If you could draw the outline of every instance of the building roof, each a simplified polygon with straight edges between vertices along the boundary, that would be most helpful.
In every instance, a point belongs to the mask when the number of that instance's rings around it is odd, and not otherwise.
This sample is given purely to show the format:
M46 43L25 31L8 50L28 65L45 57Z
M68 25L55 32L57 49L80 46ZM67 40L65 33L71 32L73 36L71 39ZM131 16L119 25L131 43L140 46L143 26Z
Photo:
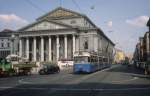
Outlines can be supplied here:
M9 29L5 29L0 32L0 37L10 37L13 32L16 32L14 31Z
M0 32L13 32L13 30L9 29L5 29Z
M36 19L37 20L46 19L44 18L55 19L59 19L71 17L81 17L84 15L77 12L64 8L60 7L57 8L47 13Z
M38 21L39 20L46 19L55 20L62 19L75 18L79 18L83 17L84 18L88 21L95 27L97 26L85 15L74 11L72 11L72 10L61 7L59 7L43 15L36 19Z
M47 21L59 24L70 27L70 28L74 28L73 26L66 24L65 24L61 22L57 22L54 20L62 19L66 19L70 18L68 19L73 18L84 18L89 22L90 22L95 29L98 30L99 33L103 36L109 41L111 41L109 42L113 45L115 45L104 33L101 29L96 26L86 15L73 11L72 10L60 7L57 8L43 15L36 19L37 21L22 28L17 31L25 30L24 29L29 27L33 25L38 23L39 22L44 21L42 20L47 20ZM78 29L80 29L78 30L82 29L79 25L77 28Z
M92 24L95 28L96 30L97 28L101 35L103 35L109 42L110 40L110 42L114 47L115 44L105 35L103 31L99 28L85 15L71 10L65 8L59 7L55 9L54 10L49 12L42 16L36 19L39 20L46 19L50 19L54 20L57 19L61 19L66 18L64 19L68 18L72 18L79 17L77 18L82 17L86 19L86 20ZM77 28L82 29L80 27Z

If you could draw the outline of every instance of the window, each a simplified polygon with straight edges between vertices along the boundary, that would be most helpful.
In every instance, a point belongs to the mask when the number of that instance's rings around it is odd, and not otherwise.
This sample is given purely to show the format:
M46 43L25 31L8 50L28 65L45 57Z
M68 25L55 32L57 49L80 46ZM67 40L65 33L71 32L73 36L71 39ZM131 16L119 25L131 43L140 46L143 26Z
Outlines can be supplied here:
M7 47L10 47L10 43L7 43Z
M97 63L98 61L98 57L96 56L91 56L91 63Z
M1 43L1 47L4 47L4 43Z
M102 57L99 57L99 63L102 63L103 61Z
M85 41L84 49L88 49L88 43L89 42Z
M85 21L86 25L88 25L88 23L89 22Z
M88 60L89 58L85 56L81 56L79 57L75 57L74 60L75 63L86 63L90 60Z
M85 50L88 49L88 37L85 37L85 38L84 42L85 40L84 44L84 48Z
M90 62L90 57L88 57L88 62Z
M103 58L103 62L108 62L108 59L107 58Z

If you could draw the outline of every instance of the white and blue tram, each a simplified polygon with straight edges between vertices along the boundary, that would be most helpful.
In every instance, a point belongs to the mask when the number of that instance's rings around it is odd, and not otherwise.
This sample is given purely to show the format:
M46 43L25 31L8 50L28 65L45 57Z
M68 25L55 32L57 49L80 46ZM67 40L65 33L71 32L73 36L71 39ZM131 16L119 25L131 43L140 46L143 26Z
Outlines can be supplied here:
M111 65L109 62L108 58L103 56L99 56L99 55L95 53L85 52L78 52L74 54L74 58L73 71L75 73L81 73L79 72L88 73L95 72L95 71L106 68L106 67L110 67Z

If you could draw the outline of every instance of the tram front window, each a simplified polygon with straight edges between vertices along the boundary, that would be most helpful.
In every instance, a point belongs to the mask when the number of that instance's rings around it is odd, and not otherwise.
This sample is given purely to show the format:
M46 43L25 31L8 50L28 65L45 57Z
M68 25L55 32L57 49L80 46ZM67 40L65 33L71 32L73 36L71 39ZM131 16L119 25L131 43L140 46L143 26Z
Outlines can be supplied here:
M87 63L88 61L88 57L84 57L86 56L82 57L81 56L79 57L74 57L74 62L77 63Z

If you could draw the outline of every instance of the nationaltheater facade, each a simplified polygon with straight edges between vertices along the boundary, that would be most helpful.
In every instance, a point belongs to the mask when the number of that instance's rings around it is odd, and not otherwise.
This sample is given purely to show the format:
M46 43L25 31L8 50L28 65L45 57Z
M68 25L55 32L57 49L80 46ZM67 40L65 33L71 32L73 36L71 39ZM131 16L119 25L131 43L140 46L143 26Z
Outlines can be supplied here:
M111 61L113 58L113 53L114 43L104 34L102 30L95 25L88 17L84 15L74 11L60 7L59 7L36 19L36 21L22 28L17 31L18 37L18 52L17 54L28 59L29 61L38 62L42 62L57 61L63 59L72 60L73 58L73 54L78 51L91 51L98 52L104 56L108 56Z

